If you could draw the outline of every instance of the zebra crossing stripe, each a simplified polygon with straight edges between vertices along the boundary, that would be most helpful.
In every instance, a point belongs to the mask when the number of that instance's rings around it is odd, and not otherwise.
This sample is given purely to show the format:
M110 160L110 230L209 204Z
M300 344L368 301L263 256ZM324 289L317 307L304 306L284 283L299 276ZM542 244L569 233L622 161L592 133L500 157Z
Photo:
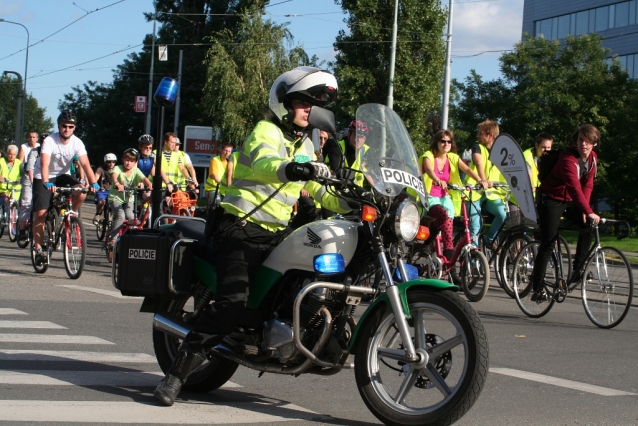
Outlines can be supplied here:
M16 334L0 333L0 343L31 343L54 344L86 344L95 345L97 344L112 345L116 344L94 336L70 335L55 335L33 334Z
M18 309L6 308L0 308L0 315L28 315L28 314L22 311L16 310Z
M17 385L76 386L144 386L155 387L164 376L161 372L131 371L80 371L58 370L20 370L16 371L0 370L0 384ZM240 388L241 386L232 382L228 382L221 387L224 388Z
M36 321L0 320L0 328L9 328L32 329L66 329L68 328L48 321Z
M323 416L293 404L278 400L267 399L257 402L247 402L233 403L233 406L208 403L184 403L180 401L170 408L158 405L150 395L147 403L103 401L51 401L5 400L0 401L0 421L19 422L45 422L49 424L53 422L76 423L121 423L134 424L138 423L155 424L249 424L307 420L320 421Z
M0 361L79 361L99 363L148 363L157 364L156 358L150 355L142 353L126 353L104 352L72 351L32 350L18 350L0 349Z

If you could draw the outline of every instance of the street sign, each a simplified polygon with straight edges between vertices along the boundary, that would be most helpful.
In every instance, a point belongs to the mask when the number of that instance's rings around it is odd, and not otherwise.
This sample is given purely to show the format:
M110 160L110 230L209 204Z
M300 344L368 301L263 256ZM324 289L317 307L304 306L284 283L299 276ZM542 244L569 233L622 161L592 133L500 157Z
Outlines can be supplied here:
M213 155L213 149L215 146L216 141L213 141L213 131L212 127L204 126L185 126L184 139L184 150L190 157L194 167L209 167L210 160Z
M159 45L158 47L159 57L159 61L167 61L167 45Z
M146 112L147 102L147 97L145 96L135 96L135 100L134 105L135 112L142 112L142 113Z

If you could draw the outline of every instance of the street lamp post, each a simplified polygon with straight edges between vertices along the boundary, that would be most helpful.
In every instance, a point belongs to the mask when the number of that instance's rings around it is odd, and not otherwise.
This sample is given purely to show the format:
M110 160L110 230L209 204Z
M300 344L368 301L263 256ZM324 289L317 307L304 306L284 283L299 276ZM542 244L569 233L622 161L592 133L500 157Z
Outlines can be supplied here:
M22 126L22 107L23 101L22 99L24 95L22 83L22 78L20 74L14 71L3 71L2 82L8 82L7 74L13 74L17 76L18 80L18 95L16 117L15 135L14 142L16 145L20 146L21 142Z
M19 111L20 120L24 120L24 107L26 106L27 86L28 57L29 51L30 39L30 35L28 30L26 26L17 22L9 21L0 18L0 22L3 22L11 24L18 25L24 28L27 33L26 58L25 62L24 83L23 92L25 99L25 101L22 106L23 109ZM16 138L15 143L19 146L21 143L21 138L23 127L23 122L17 123L19 126L19 133L16 134ZM20 74L15 73L19 78L21 80ZM19 100L20 103L20 97Z
M391 55L390 61L389 78L389 84L387 100L387 106L392 109L393 107L393 82L395 70L396 47L397 41L397 31L398 27L397 23L398 13L398 4L399 0L395 0L395 5L394 18L392 30Z

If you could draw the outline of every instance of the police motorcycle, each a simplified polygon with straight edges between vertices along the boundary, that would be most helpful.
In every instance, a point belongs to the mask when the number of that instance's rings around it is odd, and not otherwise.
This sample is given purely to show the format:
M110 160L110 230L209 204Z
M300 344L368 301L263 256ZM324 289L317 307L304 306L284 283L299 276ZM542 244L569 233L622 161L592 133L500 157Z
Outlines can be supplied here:
M361 397L372 413L387 425L450 424L462 417L478 398L486 380L488 368L488 344L485 331L477 314L457 293L458 287L444 281L419 278L414 267L403 262L409 251L405 244L425 230L420 225L419 205L404 193L406 188L420 200L425 198L417 157L405 126L396 113L384 105L366 104L358 109L356 119L367 123L369 131L362 156L362 172L370 185L369 191L358 187L349 178L329 178L324 181L327 190L357 206L360 214L335 217L306 224L293 231L269 256L259 269L248 299L246 313L239 327L212 350L207 361L188 377L183 389L199 392L216 390L231 378L239 365L261 372L289 375L309 374L332 375L346 369L353 369ZM162 225L154 231L138 231L122 237L118 242L112 276L114 285L125 295L145 295L141 311L153 313L153 345L158 362L164 373L169 369L181 343L198 317L214 298L216 286L215 267L206 261L208 250L204 230L205 222L197 218L181 219L170 225ZM135 276L150 258L169 269L166 279ZM145 246L140 242L143 236L167 235L175 233L167 242ZM385 283L375 288L366 285L380 271ZM370 295L371 303L361 303L363 295ZM159 273L162 266L144 269Z

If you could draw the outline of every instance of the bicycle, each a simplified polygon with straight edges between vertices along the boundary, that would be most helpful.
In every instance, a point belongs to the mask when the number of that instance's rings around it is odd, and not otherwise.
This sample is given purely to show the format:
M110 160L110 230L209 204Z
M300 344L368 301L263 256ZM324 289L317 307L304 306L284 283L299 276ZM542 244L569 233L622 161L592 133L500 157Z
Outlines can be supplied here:
M582 301L585 312L592 323L599 327L608 329L617 326L625 317L630 307L633 295L633 275L631 266L622 252L611 246L601 247L598 225L592 224L596 239L586 256L586 260L576 272L580 278L576 281L568 283L563 272L563 263L560 257L560 242L554 247L542 285L542 290L537 300L532 301L532 274L534 262L540 242L534 241L525 246L517 257L514 266L514 287L517 304L524 313L533 318L539 318L547 314L555 303L562 303L573 290L580 284ZM629 229L628 222L609 219L601 219L600 223L623 223ZM621 240L627 235L617 237Z
M15 197L15 186L19 185L20 181L13 181L5 180L4 183L11 188L8 196L4 197L0 204L0 239L4 234L5 228L8 228L8 235L10 242L15 242L17 238L18 212L19 212L19 201Z
M26 238L16 240L18 247L23 249L26 248L33 239L31 222L32 224L32 216L31 214L29 221L28 219L25 223L25 228Z
M462 215L465 228L461 238L455 244L455 250L450 260L445 257L442 250L440 232L435 239L436 252L422 255L417 252L412 258L412 263L419 271L419 276L424 276L428 278L440 279L444 274L451 281L451 273L458 259L460 268L461 287L468 300L475 302L482 300L489 288L490 274L489 265L486 257L472 242L469 229L469 218L465 201L467 191L477 190L483 187L479 185L464 187L448 183L447 189L461 191L462 197Z
M37 273L43 273L47 271L53 251L62 249L65 269L69 278L74 279L79 278L84 268L86 255L85 236L84 228L77 212L72 210L72 192L88 193L87 188L64 188L57 188L46 214L42 244L42 249L46 256L43 261L37 261L35 248L31 247L31 258L34 269Z
M97 220L97 224L95 225L96 229L96 235L98 241L102 241L108 229L110 229L112 222L112 211L109 203L106 201L103 209L100 215L98 215L99 219Z
M108 232L109 237L107 237L102 246L103 249L109 262L112 262L113 258L113 248L119 238L129 229L140 230L144 229L150 215L150 210L148 201L145 201L142 209L139 216L135 216L132 220L125 219L115 238L111 239L110 234L112 231L112 221L110 222L110 226ZM124 199L128 199L131 193L133 193L133 206L137 206L137 197L143 193L149 191L151 188L133 188L129 187L124 189Z

